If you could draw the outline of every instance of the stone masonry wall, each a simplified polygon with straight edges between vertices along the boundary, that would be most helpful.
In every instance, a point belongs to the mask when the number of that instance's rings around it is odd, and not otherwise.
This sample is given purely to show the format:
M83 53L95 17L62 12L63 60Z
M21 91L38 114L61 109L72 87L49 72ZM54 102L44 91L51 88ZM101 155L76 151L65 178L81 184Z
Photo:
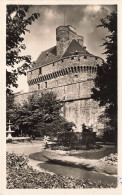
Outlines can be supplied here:
M92 67L97 65L97 64L101 65L102 64L102 60L100 58L96 58L93 56L87 56L87 59L84 59L84 56L74 56L74 58L72 61L71 57L61 60L59 60L55 62L41 67L42 71L42 74L39 75L39 68L35 69L31 71L28 71L27 76L28 81L32 79L37 78L40 76L41 76L52 73L56 71L62 70L64 68L75 66L90 66Z
M66 99L64 99L63 116L69 121L75 123L76 127L77 127L77 131L81 132L82 130L81 126L84 123L89 126L91 126L92 124L93 129L98 133L100 132L97 130L104 128L103 125L98 122L98 117L102 111L103 110L99 108L98 103L89 97L90 98L84 98L76 99L77 93L77 88L74 87L76 90L76 96L73 96L70 91L68 96L68 91L67 94ZM33 94L31 93L24 93L26 94L21 94L15 97L15 102L18 103L18 102L22 104L23 101L27 101L27 98L29 94ZM62 88L57 88L57 90L48 89L43 91L47 92L52 91L56 93L57 93L59 99L59 95L62 100L63 96L62 93L63 95L64 89ZM37 96L37 95L41 96L41 93L42 91L39 92L34 94ZM67 102L67 95L69 100ZM72 87L73 89L73 86L71 86ZM75 99L72 99L73 98Z
M93 79L95 78L97 65L101 65L102 61L99 57L91 56L87 56L87 59L84 58L84 56L74 56L73 60L71 57L66 59L60 60L58 61L42 67L41 66L42 72L39 76L39 68L36 69L28 72L28 74L29 94L34 93L36 94L34 95L41 95L42 92L46 92L51 91L55 92L57 94L57 98L65 102L63 111L64 115L64 116L67 120L75 123L78 131L81 131L81 126L84 122L87 125L92 125L96 131L98 128L99 130L98 117L101 111L99 108L98 104L91 99L91 89L93 86ZM24 93L26 94L21 94L17 96L16 95L15 101L18 102L22 103L23 100L27 100L27 98L28 94Z

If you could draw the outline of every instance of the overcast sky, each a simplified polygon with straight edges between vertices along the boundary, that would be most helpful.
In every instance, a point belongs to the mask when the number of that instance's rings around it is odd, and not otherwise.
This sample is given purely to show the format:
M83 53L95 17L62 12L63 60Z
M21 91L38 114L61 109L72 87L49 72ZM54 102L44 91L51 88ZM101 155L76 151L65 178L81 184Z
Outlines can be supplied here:
M40 14L40 18L34 22L33 23L31 27L29 27L30 31L30 33L26 33L25 37L24 38L24 42L22 42L26 44L26 49L23 54L31 55L33 60L36 60L38 56L39 56L41 52L51 47L56 45L56 28L61 25L64 25L64 10L65 12L65 25L71 25L76 28L76 30L77 34L82 35L84 38L84 44L87 48L88 51L93 54L101 57L105 59L104 55L101 54L104 52L102 47L99 46L103 43L103 39L109 33L103 28L96 28L97 25L100 24L100 19L105 17L113 11L116 11L116 6L112 5L94 5L96 6L90 5L55 5L51 5L41 6L37 5L30 8L28 15L29 15L36 12ZM21 76L18 81L19 87L13 91L16 92L22 90L26 92L27 91L28 91L27 79L25 76Z

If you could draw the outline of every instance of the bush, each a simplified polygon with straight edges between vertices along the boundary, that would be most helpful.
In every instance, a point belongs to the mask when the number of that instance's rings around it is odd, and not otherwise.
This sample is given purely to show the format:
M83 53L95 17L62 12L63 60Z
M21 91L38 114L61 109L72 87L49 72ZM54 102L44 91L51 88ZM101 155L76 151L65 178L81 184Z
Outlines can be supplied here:
M16 153L12 153L8 154L7 152L6 156L7 168L11 168L9 169L13 168L11 169L16 168L27 166L28 158L24 155L20 155L22 154L18 155L14 154Z
M82 127L82 146L83 144L86 149L91 149L95 147L96 143L96 134L97 133L93 132L93 128L89 126L86 126L83 122Z
M77 136L75 132L63 132L65 133L60 133L58 136L59 145L61 145L71 147L73 145L78 142L78 140Z
M71 131L73 126L75 126L74 123L70 122L69 122L64 118L60 116L60 117L50 123L46 123L42 122L38 123L37 128L35 131L36 134L36 131L40 132L40 136L44 137L42 136L46 135L51 137L54 136L52 137L57 137L57 133L63 133L69 131Z
M12 143L12 139L10 138L6 140L6 143Z
M112 130L108 129L110 130L105 130L103 134L103 141L106 143L117 143L117 138L116 131L114 130Z
M84 145L88 148L91 148L93 144L94 146L96 143L96 132L83 132L82 135L82 145Z
M86 126L83 122L82 127L82 132L93 132L93 128L88 126Z

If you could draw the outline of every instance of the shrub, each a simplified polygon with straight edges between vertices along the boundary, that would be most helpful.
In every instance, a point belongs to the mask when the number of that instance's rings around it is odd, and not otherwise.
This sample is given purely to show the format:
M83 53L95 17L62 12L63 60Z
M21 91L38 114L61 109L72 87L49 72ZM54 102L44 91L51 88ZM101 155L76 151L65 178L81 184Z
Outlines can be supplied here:
M12 139L10 138L6 140L6 143L12 143Z
M110 142L117 143L116 139L117 141L116 131L112 130L109 129L108 131L108 129L104 131L103 136L104 137L102 137L104 142L107 143L105 142L112 143Z
M65 133L60 133L58 136L59 145L60 144L64 146L71 146L78 142L78 140L77 136L75 132L63 132Z
M86 126L83 122L82 127L82 145L84 145L86 149L90 149L95 147L94 146L96 143L96 134L97 133L93 132L93 128L88 126Z
M16 168L27 166L28 159L25 155L19 154L21 155L17 155L14 153L12 153L8 154L7 152L6 156L7 168L13 168L11 169Z
M69 131L71 131L73 126L75 126L74 123L66 121L66 119L60 116L60 117L50 123L48 123L40 122L37 126L37 130L35 132L38 130L38 133L39 131L41 136L42 136L46 135L52 137L52 136L57 137L58 132L59 133L63 133Z
M94 147L92 146L96 144L96 133L94 132L83 132L82 135L82 145L84 145L88 148L90 149Z
M93 132L93 128L88 126L86 126L83 122L82 127L82 132Z

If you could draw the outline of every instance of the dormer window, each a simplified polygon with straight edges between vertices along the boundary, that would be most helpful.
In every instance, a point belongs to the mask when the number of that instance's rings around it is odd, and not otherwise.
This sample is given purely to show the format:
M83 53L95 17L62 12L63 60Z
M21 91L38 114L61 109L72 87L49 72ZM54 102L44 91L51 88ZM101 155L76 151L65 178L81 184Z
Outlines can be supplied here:
M64 62L63 58L61 61Z
M74 60L74 57L71 57L71 60Z
M95 57L95 61L96 60L99 58Z
M78 55L78 51L75 51L75 55Z
M87 56L84 56L84 59L87 59Z
M39 71L39 75L42 74L42 68L40 66Z

